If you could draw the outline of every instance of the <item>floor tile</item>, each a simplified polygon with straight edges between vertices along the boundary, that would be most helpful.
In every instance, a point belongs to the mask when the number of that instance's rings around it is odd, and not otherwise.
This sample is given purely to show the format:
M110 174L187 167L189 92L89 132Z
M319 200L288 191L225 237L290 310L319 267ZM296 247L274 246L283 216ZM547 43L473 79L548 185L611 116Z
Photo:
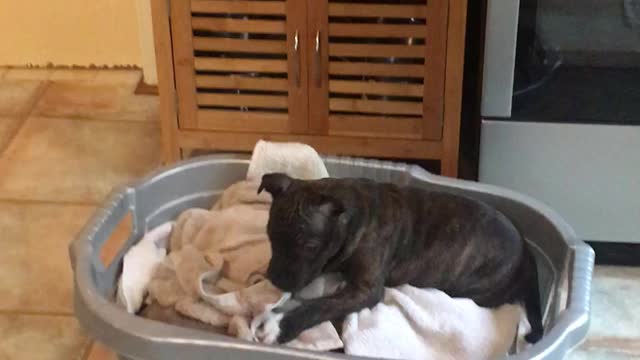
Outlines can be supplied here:
M117 355L113 352L101 344L97 342L93 344L86 360L118 360Z
M81 360L88 342L76 320L72 317L64 316L47 316L11 315L0 315L0 360Z
M133 94L133 89L128 89L120 85L108 84L82 84L63 82L53 82L49 86L36 107L34 114L43 116L111 120L142 121L157 121L159 101L157 96L138 96Z
M595 268L592 290L592 316L589 337L603 337L636 338L640 339L640 296L640 268L599 266Z
M101 202L114 186L141 176L160 164L161 153L160 149L159 130L157 124L147 123L96 121L85 121L66 119L33 117L28 119L18 135L0 160L0 198L90 203Z
M4 78L7 79L33 80L48 80L50 77L53 71L52 69L44 68L10 68L6 73Z
M0 254L0 287L3 291L0 297L0 311L18 311L73 314L72 289L72 276L67 247L95 209L89 206L74 206L53 204L0 202L0 246L3 250Z
M588 337L581 346L579 350L586 351L591 351L595 352L600 351L604 351L613 352L627 356L633 355L637 358L640 358L640 338L626 338L604 337Z
M619 351L615 349L593 349L585 350L581 349L577 349L571 353L567 356L567 360L628 360L637 359L640 355L636 354L629 354Z
M0 156L9 144L11 140L16 133L19 127L22 122L22 119L15 117L8 117L0 116Z
M93 81L96 77L98 73L97 69L54 69L49 79L49 80L54 81L75 81L86 82Z
M29 108L33 105L34 95L36 97L40 86L42 86L42 82L30 80L5 80L7 79L0 81L0 115L5 116L17 116L22 115L30 110Z

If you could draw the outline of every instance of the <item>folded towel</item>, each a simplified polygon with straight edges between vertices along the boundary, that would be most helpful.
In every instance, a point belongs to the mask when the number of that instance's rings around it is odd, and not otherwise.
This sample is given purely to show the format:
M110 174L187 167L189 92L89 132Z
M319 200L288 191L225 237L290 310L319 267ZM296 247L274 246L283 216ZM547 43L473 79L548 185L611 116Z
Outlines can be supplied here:
M254 180L259 182L264 174L277 172L286 174L294 178L301 179L316 179L325 178L329 176L322 160L314 149L306 144L296 143L280 143L270 142L259 140L255 146L253 152L247 175L247 180Z
M123 259L123 269L117 290L117 299L120 304L124 305L129 313L134 313L138 312L142 304L147 289L147 285L151 279L154 268L158 263L162 262L166 255L166 248L167 240L172 229L172 223L166 223L156 228L149 232L135 245L126 253Z

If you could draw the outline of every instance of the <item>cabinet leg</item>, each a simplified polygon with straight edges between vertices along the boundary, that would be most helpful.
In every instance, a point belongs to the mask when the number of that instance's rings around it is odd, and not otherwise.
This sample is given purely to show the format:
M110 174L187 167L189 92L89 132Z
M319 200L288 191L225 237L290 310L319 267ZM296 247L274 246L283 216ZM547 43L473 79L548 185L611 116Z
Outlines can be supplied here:
M176 162L182 159L182 151L179 146L176 145L178 144L168 144L170 145L165 144L163 147L163 163L164 165L168 165Z
M458 151L452 151L447 153L442 157L441 162L441 175L449 177L454 177L454 178L458 176Z
M190 149L180 148L179 150L179 154L180 160L188 159L192 157L192 152Z

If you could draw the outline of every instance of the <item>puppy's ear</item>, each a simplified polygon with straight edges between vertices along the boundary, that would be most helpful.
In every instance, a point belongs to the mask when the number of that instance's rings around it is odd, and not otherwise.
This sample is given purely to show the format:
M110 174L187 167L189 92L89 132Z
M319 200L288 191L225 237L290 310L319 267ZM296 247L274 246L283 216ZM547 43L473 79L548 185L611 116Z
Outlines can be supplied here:
M261 183L258 189L258 194L265 190L271 194L274 198L282 194L289 188L293 181L293 179L285 174L279 173L271 173L263 175Z

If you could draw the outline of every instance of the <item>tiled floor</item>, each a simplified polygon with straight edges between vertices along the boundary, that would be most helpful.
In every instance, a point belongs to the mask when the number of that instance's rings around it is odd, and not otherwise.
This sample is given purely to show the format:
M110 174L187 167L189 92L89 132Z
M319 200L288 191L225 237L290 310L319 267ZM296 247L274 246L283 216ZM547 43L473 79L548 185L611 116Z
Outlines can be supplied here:
M3 250L0 256L0 360L44 359L59 360L82 359L109 359L109 352L96 345L92 347L73 315L71 272L67 252L67 245L113 186L144 174L160 164L160 151L157 97L133 94L141 76L140 71L52 70L0 69L0 246Z
M146 173L160 163L159 132L157 121L158 101L154 96L134 95L133 91L140 78L138 71L86 71L0 69L0 248L0 333L0 360L44 359L67 360L71 359L114 360L114 355L98 344L91 344L73 317L71 275L66 246L96 207L113 186ZM640 269L601 267L596 270L593 293L593 320L588 340L570 357L575 360L590 359L640 359Z

